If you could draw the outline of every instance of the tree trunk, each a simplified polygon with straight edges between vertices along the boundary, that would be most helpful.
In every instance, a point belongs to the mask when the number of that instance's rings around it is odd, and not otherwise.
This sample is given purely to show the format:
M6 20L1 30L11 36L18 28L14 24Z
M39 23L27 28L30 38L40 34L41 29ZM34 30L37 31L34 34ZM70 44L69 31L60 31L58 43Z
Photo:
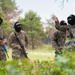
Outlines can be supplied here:
M31 39L32 45L32 49L34 49L34 43L33 39L34 39L32 35Z

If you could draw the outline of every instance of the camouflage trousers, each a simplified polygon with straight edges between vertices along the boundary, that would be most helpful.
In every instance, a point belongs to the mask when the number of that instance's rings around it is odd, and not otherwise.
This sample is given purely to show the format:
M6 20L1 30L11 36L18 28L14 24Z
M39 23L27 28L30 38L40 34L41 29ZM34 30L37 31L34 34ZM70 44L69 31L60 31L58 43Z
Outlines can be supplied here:
M0 61L5 60L6 60L6 55L4 51L3 51L1 47L0 48Z
M25 58L23 54L21 53L16 52L12 52L12 58L16 60L20 59Z

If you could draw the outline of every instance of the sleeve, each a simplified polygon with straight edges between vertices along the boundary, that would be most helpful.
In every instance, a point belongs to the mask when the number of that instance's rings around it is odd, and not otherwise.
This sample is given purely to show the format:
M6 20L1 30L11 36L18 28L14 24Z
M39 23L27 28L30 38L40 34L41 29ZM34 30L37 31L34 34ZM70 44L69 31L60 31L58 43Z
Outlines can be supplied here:
M55 28L60 31L66 31L67 27L68 26L62 26L58 23L60 22L59 21L55 22Z
M52 38L52 47L55 49L59 47L56 41L57 39L56 35L58 34L55 32L53 37Z
M9 47L11 47L13 49L17 49L18 47L18 46L15 42L14 44L14 40L15 36L14 38L14 33L11 33L8 39L8 43Z

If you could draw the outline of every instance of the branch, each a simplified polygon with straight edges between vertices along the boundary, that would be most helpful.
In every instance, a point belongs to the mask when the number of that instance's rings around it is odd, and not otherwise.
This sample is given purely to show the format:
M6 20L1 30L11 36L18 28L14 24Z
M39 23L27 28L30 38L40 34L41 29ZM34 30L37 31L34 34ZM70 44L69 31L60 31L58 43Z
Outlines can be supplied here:
M60 6L58 7L62 7L63 10L64 5L64 1L66 0L62 0Z
M62 7L63 9L65 1L68 2L70 0L62 0L59 7ZM58 0L54 0L56 1Z

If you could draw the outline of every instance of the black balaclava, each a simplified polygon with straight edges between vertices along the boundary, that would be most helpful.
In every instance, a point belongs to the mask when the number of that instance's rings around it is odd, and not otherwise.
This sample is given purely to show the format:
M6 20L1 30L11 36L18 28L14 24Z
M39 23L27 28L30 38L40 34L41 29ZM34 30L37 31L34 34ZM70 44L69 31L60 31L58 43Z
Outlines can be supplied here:
M75 15L71 14L71 15L67 17L67 20L70 25L74 25L75 23Z
M60 21L60 25L64 26L62 25L67 25L67 23L63 20Z
M17 21L14 25L15 30L16 32L20 32L22 29L22 24L21 24L18 22Z
M0 27L1 25L3 21L3 20L0 16Z

